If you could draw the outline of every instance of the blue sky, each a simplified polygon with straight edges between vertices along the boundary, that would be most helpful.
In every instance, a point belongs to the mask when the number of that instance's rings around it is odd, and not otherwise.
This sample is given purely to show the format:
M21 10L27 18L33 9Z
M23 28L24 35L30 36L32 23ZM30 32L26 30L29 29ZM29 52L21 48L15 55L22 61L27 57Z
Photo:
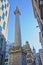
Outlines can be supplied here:
M35 27L39 24L37 24L37 20L35 19L33 11L32 4L31 0L9 0L10 8L10 13L9 20L8 33L8 40L10 40L10 42L14 42L15 41L14 36L15 38L15 17L14 12L16 8L17 4L21 13L20 20L21 32L22 44L25 44L27 40L28 42L29 40L29 43L32 49L33 45L34 46L37 52L41 47L41 45L39 41L39 30L40 32L39 28L37 28Z

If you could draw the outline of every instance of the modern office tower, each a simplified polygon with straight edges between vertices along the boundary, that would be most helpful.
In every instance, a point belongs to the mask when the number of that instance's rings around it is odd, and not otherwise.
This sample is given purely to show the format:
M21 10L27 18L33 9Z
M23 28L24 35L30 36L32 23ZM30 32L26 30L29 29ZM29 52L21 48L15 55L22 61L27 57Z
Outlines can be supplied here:
M26 52L27 53L26 58L27 65L34 65L34 56L29 44L27 40L25 45L23 45L23 48Z
M2 33L7 41L8 28L8 24L9 12L10 7L8 1L9 0L0 0L0 35Z
M14 48L10 49L9 54L9 65L26 65L26 52L22 49L21 42L21 38L20 25L20 14L21 14L17 5L15 12L14 10L15 18L15 41Z
M32 3L34 12L35 18L36 18L40 29L39 36L42 47L43 49L43 0L32 0Z
M9 49L12 49L14 45L14 43L10 43L10 41L7 41L6 45L5 56L5 60L4 65L8 65L8 59L9 53Z
M6 40L4 36L2 35L0 35L0 65L4 65L5 58L5 54L6 44Z
M5 55L6 44L7 38L8 27L8 23L9 13L9 5L8 0L0 0L0 65L4 65Z

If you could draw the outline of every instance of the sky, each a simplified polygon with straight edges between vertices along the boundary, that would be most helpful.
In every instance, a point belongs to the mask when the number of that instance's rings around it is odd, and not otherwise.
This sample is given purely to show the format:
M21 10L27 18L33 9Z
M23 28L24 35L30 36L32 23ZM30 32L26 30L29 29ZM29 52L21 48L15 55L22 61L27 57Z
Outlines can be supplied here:
M35 48L37 53L38 51L41 47L41 43L39 41L39 32L40 32L39 28L36 28L36 26L38 26L37 20L35 19L32 5L32 0L8 0L10 5L10 12L8 24L8 39L11 43L14 42L15 42L15 17L14 12L16 8L16 6L18 6L21 13L20 18L20 23L21 33L22 45L26 44L26 41L28 41L30 45L30 46L32 49L34 45Z

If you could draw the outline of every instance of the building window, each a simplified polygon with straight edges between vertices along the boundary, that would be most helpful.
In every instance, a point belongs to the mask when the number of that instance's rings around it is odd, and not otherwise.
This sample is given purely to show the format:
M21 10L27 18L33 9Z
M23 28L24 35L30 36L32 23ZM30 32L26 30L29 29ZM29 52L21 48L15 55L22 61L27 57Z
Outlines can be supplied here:
M5 59L5 62L8 62L8 59Z
M5 16L3 12L2 17L4 21L4 16Z
M32 60L30 59L26 61L28 62L26 63L32 63Z
M8 2L7 4L7 8L9 6Z
M3 29L5 29L6 23L5 21L3 24Z
M39 3L40 5L43 4L43 0L39 0Z
M6 0L3 1L6 2Z
M37 3L37 0L34 1Z
M6 10L6 17L8 13Z
M2 10L4 10L4 5L2 5Z
M0 17L0 22L1 20L1 15Z
M31 58L31 54L29 54L28 53L27 58Z
M0 25L0 33L2 33L2 27Z
M3 39L1 37L0 40L0 50L2 50Z
M43 19L43 5L41 5L40 9L41 15L41 19Z
M6 2L6 0L0 0L2 3L3 1Z
M5 10L6 8L6 3L5 5Z
M1 54L0 56L0 65L2 65L2 60L3 56Z
M3 1L4 0L0 0L2 3Z
M6 65L8 65L8 63L3 64Z

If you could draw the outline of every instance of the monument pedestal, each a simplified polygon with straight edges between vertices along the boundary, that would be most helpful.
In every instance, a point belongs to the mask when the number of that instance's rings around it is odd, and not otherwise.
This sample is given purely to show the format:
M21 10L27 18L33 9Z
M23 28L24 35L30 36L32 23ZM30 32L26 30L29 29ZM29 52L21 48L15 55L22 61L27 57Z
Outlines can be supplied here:
M9 60L9 65L26 65L26 53L23 49L19 47L14 47L16 48L10 49Z

